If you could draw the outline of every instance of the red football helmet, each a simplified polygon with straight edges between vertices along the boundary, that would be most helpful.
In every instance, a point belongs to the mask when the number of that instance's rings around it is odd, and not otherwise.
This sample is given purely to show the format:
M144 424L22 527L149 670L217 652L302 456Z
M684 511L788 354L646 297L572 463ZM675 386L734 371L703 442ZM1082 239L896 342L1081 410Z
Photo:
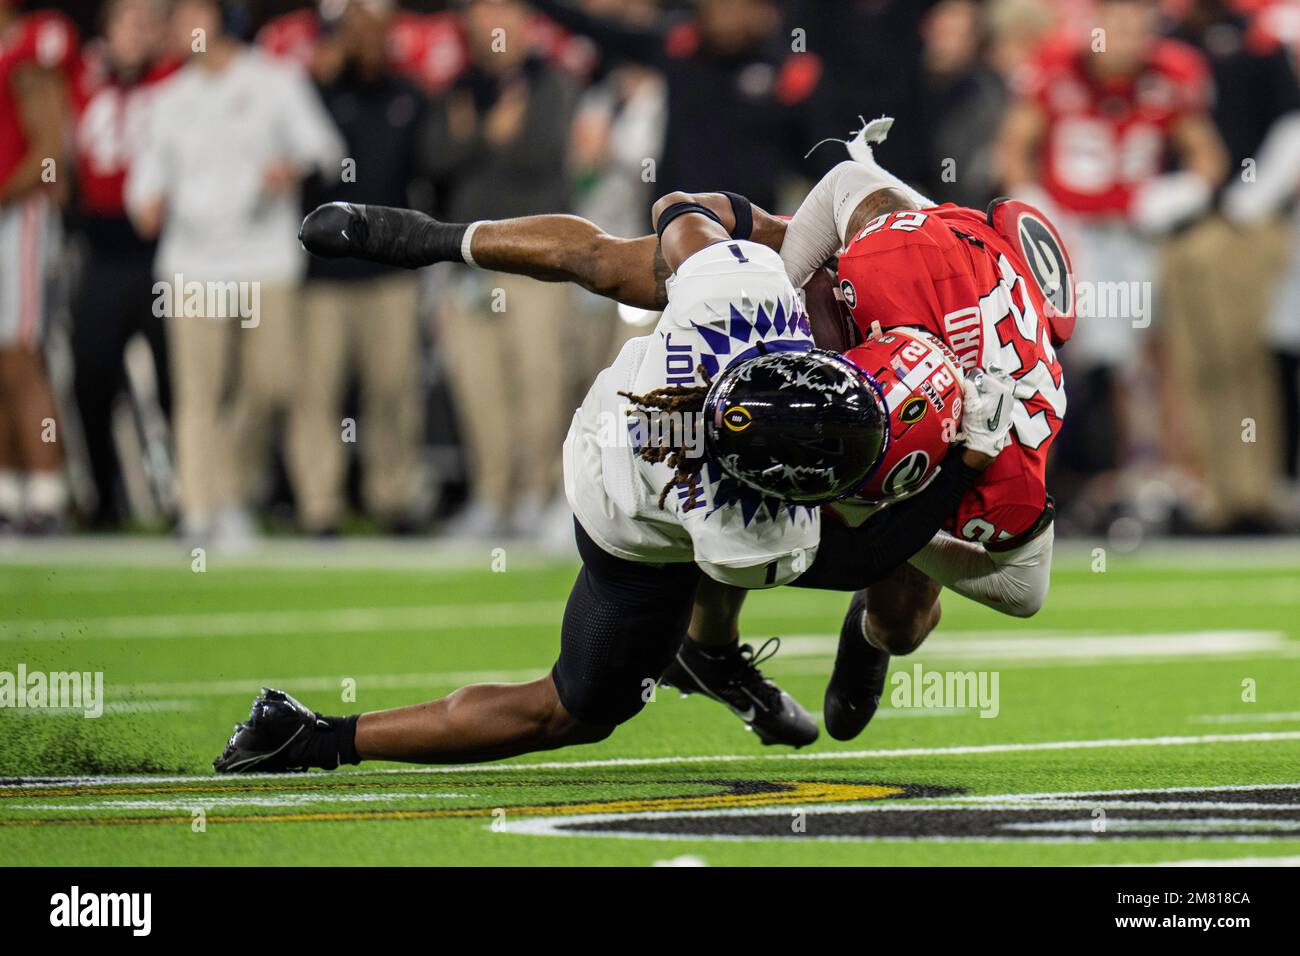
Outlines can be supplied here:
M898 327L872 337L845 353L845 357L873 378L881 390L890 419L889 439L879 464L853 497L866 502L882 503L907 497L923 487L937 471L960 427L964 378L954 355L937 337L917 329Z

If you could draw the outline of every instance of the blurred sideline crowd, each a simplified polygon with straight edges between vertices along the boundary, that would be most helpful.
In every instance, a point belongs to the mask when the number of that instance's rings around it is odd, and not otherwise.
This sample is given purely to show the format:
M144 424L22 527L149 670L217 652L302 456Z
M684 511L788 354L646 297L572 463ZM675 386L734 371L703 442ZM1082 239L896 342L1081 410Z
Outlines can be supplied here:
M898 118L878 159L935 200L979 207L1006 193L1038 204L1059 226L1073 254L1079 318L1075 339L1062 350L1070 405L1049 478L1065 533L1294 533L1300 525L1300 85L1300 3L1290 0L531 0L399 3L394 0L117 0L36 4L0 0L0 534L175 527L186 540L241 546L267 528L329 536L360 529L565 542L572 528L560 485L559 446L581 392L627 337L648 332L649 316L568 287L449 265L408 272L350 260L308 260L295 239L302 211L331 200L418 207L450 222L571 211L620 236L645 234L651 200L669 190L731 189L785 215L844 150L821 140L849 135L861 115Z

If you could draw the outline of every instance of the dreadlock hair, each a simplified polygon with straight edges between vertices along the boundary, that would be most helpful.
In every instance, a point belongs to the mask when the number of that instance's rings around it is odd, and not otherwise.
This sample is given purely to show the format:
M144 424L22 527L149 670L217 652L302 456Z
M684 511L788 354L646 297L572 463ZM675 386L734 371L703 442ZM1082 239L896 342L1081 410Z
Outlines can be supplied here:
M672 444L670 439L660 434L660 444L647 444L637 451L638 458L652 463L665 462L674 470L674 474L661 490L658 502L659 508L663 511L669 493L676 487L686 487L689 493L681 510L689 511L701 504L700 473L706 457L702 454L692 457L685 448L684 429L680 444ZM643 395L623 391L617 392L634 405L636 410L649 416L656 412L681 413L685 416L702 416L706 398L712 379L702 364L697 367L697 372L704 380L704 386L669 386L657 388Z

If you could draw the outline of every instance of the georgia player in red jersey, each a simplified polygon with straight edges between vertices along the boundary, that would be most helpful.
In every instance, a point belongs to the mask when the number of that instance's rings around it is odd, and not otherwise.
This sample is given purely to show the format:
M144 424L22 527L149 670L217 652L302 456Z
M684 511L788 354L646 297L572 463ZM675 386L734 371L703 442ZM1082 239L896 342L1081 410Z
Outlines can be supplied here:
M939 592L944 586L1011 616L1031 616L1043 605L1049 584L1054 512L1045 484L1046 457L1066 412L1064 376L1055 350L1071 336L1074 327L1072 269L1062 241L1046 215L1021 201L999 200L986 213L950 205L937 206L876 165L870 144L883 139L893 121L883 118L866 125L847 145L852 159L835 167L814 187L786 228L781 252L793 281L800 284L829 258L838 255L838 292L861 336L878 335L900 327L922 328L952 349L961 368L999 368L1017 381L1011 446L962 501L943 535L937 536L891 576L854 596L842 628L835 669L826 693L824 717L829 734L848 740L860 733L876 709L892 654L909 654L930 634L940 618ZM852 524L876 507L914 492L934 474L933 461L893 461L871 501L838 503L833 509Z
M0 0L0 526L21 523L32 531L46 531L57 526L65 503L61 446L57 440L54 402L39 346L44 316L48 307L46 287L58 255L58 206L67 178L62 169L66 93L65 72L76 50L76 33L68 19L48 10L20 16L10 0Z

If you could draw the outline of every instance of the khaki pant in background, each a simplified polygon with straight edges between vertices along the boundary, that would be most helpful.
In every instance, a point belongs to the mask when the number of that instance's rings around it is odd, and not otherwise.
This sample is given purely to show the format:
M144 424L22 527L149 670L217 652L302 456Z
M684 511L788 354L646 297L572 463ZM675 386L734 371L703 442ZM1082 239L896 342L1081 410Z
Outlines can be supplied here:
M424 415L420 381L418 281L414 275L403 273L356 281L309 281L303 296L305 322L301 334L301 377L291 441L293 456L300 464L299 515L305 530L318 531L336 527L344 513L344 485L347 461L343 423L343 403L351 374L355 371L360 389L360 416L355 429L362 465L362 492L366 509L379 520L392 523L413 517L424 497L421 486L420 451Z
M471 485L475 499L507 517L521 500L540 505L554 498L560 486L561 449L573 412L565 347L573 314L569 288L561 283L544 283L517 276L460 269L450 275L441 324L447 366L471 461Z
M243 326L240 319L172 316L167 325L174 394L173 424L182 515L191 528L208 528L215 512L223 506L247 504L265 475L268 456L278 420L288 420L297 377L297 289L289 285L259 284L257 326ZM301 469L289 456L289 471L296 490Z
M1264 330L1273 294L1287 259L1288 247L1283 228L1273 225L1247 228L1235 227L1216 217L1169 241L1164 252L1162 291L1163 334L1167 345L1171 378L1167 392L1186 408L1184 414L1173 416L1184 423L1193 452L1212 494L1210 525L1229 525L1234 519L1267 516L1272 510L1281 467L1275 368ZM1254 421L1254 443L1242 440L1246 418Z

